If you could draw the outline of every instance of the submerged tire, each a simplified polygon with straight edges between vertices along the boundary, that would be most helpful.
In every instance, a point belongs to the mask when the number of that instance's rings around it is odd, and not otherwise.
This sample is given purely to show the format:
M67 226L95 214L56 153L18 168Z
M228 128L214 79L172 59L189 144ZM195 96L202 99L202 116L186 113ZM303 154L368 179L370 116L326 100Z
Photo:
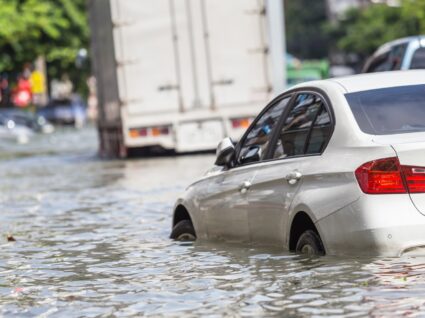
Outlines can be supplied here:
M183 220L181 221L180 221L174 226L170 235L170 238L175 240L182 241L192 241L196 240L196 236L194 228L192 222L189 220Z
M315 231L311 230L306 230L308 231L303 232L299 238L296 247L296 252L299 253L313 256L314 255L325 255L325 251L323 245L323 244L319 236Z

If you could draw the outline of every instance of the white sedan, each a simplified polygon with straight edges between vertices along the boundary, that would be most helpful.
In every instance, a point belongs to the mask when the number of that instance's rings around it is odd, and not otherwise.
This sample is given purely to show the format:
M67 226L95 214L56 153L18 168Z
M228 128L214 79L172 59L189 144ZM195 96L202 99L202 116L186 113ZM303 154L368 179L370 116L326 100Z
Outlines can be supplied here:
M189 239L229 240L279 245L291 251L311 254L400 255L425 254L425 70L368 74L306 83L285 92L270 102L253 122L236 146L228 139L223 140L218 147L216 165L201 179L188 187L183 196L178 199L174 211L171 238L180 240Z

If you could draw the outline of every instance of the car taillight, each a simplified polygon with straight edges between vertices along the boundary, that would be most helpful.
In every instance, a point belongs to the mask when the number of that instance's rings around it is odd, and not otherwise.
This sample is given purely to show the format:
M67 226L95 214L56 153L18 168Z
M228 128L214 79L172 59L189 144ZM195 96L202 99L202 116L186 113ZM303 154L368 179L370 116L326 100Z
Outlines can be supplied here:
M381 159L368 162L356 169L355 174L360 187L364 193L371 194L415 193L421 193L425 192L425 167L401 166L397 157Z
M250 118L239 118L235 119L231 119L232 127L235 128L248 128L252 121L252 119Z
M402 170L408 189L409 193L424 193L425 191L425 169L424 167L402 166Z
M167 126L159 126L157 127L152 127L132 128L129 131L129 133L130 137L135 138L152 136L155 137L169 135L170 133L170 128Z
M388 158L384 159L381 159L368 162L356 169L355 174L359 184L364 193L373 194L400 193L406 193L406 191L400 169L400 165L397 158Z

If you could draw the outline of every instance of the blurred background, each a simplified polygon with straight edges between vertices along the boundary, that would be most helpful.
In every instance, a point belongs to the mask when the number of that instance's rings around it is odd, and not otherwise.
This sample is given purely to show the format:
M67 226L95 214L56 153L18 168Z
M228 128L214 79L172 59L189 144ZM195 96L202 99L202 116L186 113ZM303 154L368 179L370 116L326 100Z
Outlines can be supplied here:
M124 157L157 153L180 153L212 150L222 137L230 136L236 141L268 100L286 88L301 82L364 72L425 67L421 35L425 33L425 1L421 0L258 0L224 2L194 1L69 0L0 0L0 139L28 143L34 134L52 132L63 125L80 128L87 124L98 127L100 145L99 152L103 157ZM416 37L392 43L375 54L375 61L369 57L383 44L409 36Z

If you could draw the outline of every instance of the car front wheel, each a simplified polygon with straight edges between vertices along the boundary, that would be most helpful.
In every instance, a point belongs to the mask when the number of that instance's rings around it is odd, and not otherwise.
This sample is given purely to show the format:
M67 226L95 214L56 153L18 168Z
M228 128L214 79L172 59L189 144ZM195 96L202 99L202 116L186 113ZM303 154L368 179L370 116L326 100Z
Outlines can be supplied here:
M306 230L308 231L303 232L299 238L296 247L296 252L312 256L315 255L325 255L325 251L321 240L319 236L315 231L311 230Z
M180 241L192 241L196 240L196 236L194 228L192 222L189 220L182 220L177 223L173 228L170 237L172 239Z

